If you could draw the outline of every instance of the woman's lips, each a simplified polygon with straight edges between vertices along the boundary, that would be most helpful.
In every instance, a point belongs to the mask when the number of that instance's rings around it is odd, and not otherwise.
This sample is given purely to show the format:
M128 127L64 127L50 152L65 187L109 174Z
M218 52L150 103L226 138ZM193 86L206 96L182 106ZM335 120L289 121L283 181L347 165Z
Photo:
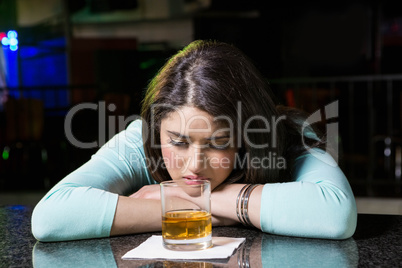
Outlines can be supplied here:
M186 184L189 185L195 185L204 184L206 181L209 182L209 178L204 177L200 176L184 176L183 178Z
M196 180L209 180L209 178L201 176L188 175L190 176L183 176L183 179Z

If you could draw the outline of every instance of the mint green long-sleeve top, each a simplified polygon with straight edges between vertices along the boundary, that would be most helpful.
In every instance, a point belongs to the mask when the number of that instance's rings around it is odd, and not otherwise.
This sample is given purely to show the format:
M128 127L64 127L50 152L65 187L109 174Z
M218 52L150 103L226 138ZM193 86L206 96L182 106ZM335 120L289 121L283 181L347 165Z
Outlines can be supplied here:
M141 127L141 120L136 120L129 125L127 129L116 135L97 151L90 160L56 184L42 199L36 206L32 215L32 233L39 241L60 241L104 237L109 236L113 221L119 195L128 195L136 191L145 185L158 183L150 177L147 168L148 163L144 153ZM356 227L357 217L356 205L352 190L344 174L330 155L323 151L314 150L297 158L294 163L291 182L265 184L262 191L260 218L262 231L273 234L314 238L335 239L345 239L353 235Z

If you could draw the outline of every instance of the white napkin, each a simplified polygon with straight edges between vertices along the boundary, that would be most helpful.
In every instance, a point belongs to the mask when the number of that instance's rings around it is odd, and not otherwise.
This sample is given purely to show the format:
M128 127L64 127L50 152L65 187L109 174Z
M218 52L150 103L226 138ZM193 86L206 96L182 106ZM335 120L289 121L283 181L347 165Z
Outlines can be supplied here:
M162 242L162 236L151 236L147 240L137 247L127 252L121 259L176 259L174 260L183 259L223 259L227 258L232 255L234 251L246 238L217 237L212 237L213 247L204 250L190 251L179 251L169 250L163 247Z

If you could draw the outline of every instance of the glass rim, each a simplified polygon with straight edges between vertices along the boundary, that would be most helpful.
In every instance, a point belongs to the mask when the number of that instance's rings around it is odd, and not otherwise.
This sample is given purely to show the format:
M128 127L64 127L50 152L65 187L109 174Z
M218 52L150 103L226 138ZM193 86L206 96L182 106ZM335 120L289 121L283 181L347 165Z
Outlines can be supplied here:
M182 187L198 187L204 185L209 185L211 184L209 180L204 180L206 179L200 180L195 180L183 179L180 179L176 180L170 180L161 182L160 185L163 186ZM187 181L195 182L197 183L192 184L188 184L184 183Z

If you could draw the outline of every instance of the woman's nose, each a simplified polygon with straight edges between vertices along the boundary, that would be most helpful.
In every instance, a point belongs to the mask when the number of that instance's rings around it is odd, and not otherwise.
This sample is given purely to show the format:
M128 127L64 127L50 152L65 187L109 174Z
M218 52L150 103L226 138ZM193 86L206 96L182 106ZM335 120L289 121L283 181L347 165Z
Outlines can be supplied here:
M206 163L205 154L202 149L202 146L196 145L193 144L190 148L188 158L188 165L187 170L194 174L200 174L206 167Z

